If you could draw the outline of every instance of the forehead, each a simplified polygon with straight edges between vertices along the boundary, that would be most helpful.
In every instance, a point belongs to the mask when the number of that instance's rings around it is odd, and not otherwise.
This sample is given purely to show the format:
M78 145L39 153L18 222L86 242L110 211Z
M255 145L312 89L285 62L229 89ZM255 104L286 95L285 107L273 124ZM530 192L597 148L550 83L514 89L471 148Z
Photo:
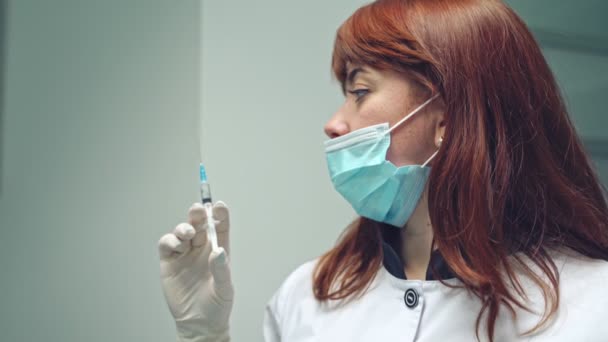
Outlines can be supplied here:
M385 73L385 71L380 69L375 68L368 64L356 62L347 61L344 66L345 76L349 76L353 71L356 71L356 75L366 76L370 76L376 78L383 76Z
M356 69L370 70L370 68L368 65L360 63L355 62L347 61L345 65L346 73L348 74L351 70Z

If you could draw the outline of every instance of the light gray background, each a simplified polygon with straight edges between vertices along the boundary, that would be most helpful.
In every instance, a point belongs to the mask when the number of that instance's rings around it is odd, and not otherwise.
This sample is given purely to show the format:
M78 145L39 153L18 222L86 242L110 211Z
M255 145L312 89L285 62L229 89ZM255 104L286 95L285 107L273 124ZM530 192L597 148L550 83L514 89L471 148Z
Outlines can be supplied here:
M125 1L59 0L50 1L16 0L8 3L8 18L4 118L2 190L0 197L0 341L57 342L174 341L174 327L160 291L157 239L178 221L196 196L198 148L196 123L199 113L200 87L200 6L196 1L134 0Z
M355 214L333 190L325 170L322 127L343 100L337 83L330 81L329 65L335 29L364 1L263 1L57 0L53 1L9 0L6 27L6 45L1 133L0 250L0 341L173 341L174 327L159 286L157 239L185 219L187 209L197 198L197 167L201 151L212 184L214 197L226 201L232 210L232 260L237 299L232 320L233 341L262 341L261 326L264 304L291 270L328 249ZM606 95L608 88L608 30L604 18L608 5L605 1L511 0L513 6L535 30L566 93L576 125L592 151L604 179L608 181Z

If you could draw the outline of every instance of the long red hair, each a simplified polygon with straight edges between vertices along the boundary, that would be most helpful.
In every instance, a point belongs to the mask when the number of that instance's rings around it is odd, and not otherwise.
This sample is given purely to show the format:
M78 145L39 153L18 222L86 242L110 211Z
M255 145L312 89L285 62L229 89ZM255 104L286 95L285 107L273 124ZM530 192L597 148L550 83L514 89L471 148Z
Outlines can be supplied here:
M403 73L413 78L432 93L440 93L445 104L446 128L443 143L434 161L429 181L429 209L435 244L464 287L483 301L476 323L477 338L483 313L487 310L487 336L493 342L494 328L500 305L505 305L515 315L515 307L526 308L517 295L526 293L513 267L523 268L523 274L540 287L545 299L545 315L530 333L542 327L557 310L559 303L559 273L548 252L553 249L570 249L591 258L608 260L608 209L602 188L571 122L554 77L531 33L521 19L500 0L379 0L358 9L337 31L332 60L332 71L344 89L347 61L365 64L378 69ZM347 228L335 247L321 257L314 274L314 293L318 300L348 299L362 294L370 284L382 262L382 237L395 239L396 229L361 217ZM543 273L536 274L521 256L529 258Z

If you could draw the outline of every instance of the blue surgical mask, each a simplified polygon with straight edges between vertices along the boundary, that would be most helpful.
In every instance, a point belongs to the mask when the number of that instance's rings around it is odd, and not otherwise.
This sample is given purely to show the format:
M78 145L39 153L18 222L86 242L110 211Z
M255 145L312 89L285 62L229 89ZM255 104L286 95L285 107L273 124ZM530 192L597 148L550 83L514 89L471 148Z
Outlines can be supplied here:
M326 158L331 179L335 188L352 206L359 215L379 222L383 222L399 228L404 227L418 203L423 192L430 173L430 167L426 166L437 153L437 150L423 165L409 165L398 167L385 158L391 141L390 136L391 131L413 116L439 95L437 94L418 107L391 128L388 123L384 123L363 128L325 142Z

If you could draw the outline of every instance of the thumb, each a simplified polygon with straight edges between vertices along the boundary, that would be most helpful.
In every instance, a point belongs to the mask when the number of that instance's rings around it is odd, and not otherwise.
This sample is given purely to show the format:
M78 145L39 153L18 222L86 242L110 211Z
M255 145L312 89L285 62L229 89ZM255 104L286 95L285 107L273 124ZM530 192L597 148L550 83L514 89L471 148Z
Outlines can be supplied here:
M213 276L213 289L217 296L223 300L228 301L232 301L234 294L233 286L232 286L230 269L229 265L228 256L223 247L219 247L218 249L211 252L209 258L210 269Z

